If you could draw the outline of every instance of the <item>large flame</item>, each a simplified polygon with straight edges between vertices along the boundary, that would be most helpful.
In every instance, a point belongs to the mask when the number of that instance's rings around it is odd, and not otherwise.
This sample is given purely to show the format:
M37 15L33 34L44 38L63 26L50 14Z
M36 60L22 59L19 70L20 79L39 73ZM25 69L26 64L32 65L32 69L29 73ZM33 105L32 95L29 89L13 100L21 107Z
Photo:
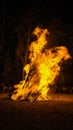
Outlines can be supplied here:
M29 50L30 54L29 55L30 63L25 65L24 68L24 72L26 73L25 78L23 81L18 84L14 86L16 88L12 96L11 95L11 99L15 100L19 99L24 100L22 99L27 100L33 101L36 100L48 100L49 98L49 86L54 84L55 80L55 78L59 75L60 69L60 62L61 62L70 58L70 56L67 48L63 46L55 47L50 49L46 49L47 39L46 41L46 36L50 34L49 33L47 29L41 29L38 27L34 30L33 34L37 36L37 40L33 42L29 45Z

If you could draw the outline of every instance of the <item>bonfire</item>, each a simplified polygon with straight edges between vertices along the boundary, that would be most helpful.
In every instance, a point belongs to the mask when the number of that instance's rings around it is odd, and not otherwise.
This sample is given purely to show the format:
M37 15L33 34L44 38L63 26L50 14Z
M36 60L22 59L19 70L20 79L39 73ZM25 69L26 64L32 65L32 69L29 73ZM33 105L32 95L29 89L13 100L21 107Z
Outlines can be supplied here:
M49 49L46 48L47 43L47 39L46 37L50 34L47 29L42 29L38 27L34 30L33 34L37 36L37 40L32 42L29 46L29 48L28 48L30 53L28 59L30 59L30 63L28 63L24 66L23 71L24 69L25 76L23 81L16 85L14 85L15 90L14 91L11 97L12 100L16 100L20 99L21 100L38 101L45 100L49 100L50 96L49 95L50 90L50 86L52 86L55 82L56 77L59 76L60 70L60 63L69 59L70 58L70 54L68 53L68 49L64 46L59 46Z

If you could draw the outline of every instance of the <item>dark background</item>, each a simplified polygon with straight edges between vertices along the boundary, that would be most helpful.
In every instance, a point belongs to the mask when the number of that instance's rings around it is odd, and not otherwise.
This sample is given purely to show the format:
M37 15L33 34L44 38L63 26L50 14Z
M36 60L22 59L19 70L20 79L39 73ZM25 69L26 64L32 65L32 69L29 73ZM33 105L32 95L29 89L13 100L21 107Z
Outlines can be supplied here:
M2 15L3 11L4 10L5 10L5 14L6 22L10 22L12 20L16 17L17 18L23 16L27 13L29 14L33 8L37 8L36 9L34 13L36 14L38 13L38 14L42 19L42 21L44 17L46 21L47 20L50 18L54 17L58 17L62 18L65 22L71 22L69 23L73 22L73 14L72 16L73 8L73 3L72 1L68 1L56 0L55 1L53 0L49 1L51 0L44 0L46 1L38 0L36 1L32 0L22 1L24 0L18 1L16 1L12 0L14 1L10 0L12 1L6 0L1 0L0 3L0 11ZM39 11L39 14L38 12Z

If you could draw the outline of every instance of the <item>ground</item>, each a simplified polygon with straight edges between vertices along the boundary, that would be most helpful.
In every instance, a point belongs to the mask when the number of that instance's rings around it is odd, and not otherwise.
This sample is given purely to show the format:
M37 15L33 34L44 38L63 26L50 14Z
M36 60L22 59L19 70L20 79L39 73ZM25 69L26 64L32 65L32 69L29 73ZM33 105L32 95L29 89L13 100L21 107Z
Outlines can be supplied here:
M52 99L51 97L49 101L32 102L26 101L13 101L9 99L6 99L6 94L0 94L0 130L72 130L73 128L73 95L60 95L62 94L56 95L52 95Z

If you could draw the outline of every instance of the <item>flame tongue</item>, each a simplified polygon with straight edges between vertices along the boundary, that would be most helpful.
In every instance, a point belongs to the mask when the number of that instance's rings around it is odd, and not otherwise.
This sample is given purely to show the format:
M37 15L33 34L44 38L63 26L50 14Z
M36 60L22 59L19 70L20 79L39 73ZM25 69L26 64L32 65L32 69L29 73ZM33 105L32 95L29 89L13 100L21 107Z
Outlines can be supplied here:
M30 54L29 56L30 62L31 60L30 64L26 64L24 67L24 72L25 70L26 74L24 81L20 82L20 84L14 86L16 89L11 97L11 99L15 100L19 99L23 100L22 99L26 100L26 99L31 101L38 100L48 100L49 98L49 94L48 96L49 90L49 85L52 85L54 83L56 76L58 76L60 71L60 67L59 64L62 60L62 59L66 60L70 58L70 56L66 47L62 46L58 47L55 47L51 49L45 49L45 45L47 44L46 37L47 33L49 36L49 33L47 29L41 29L37 27L34 31L33 34L35 34L37 36L37 40L31 43L31 45L29 47Z

